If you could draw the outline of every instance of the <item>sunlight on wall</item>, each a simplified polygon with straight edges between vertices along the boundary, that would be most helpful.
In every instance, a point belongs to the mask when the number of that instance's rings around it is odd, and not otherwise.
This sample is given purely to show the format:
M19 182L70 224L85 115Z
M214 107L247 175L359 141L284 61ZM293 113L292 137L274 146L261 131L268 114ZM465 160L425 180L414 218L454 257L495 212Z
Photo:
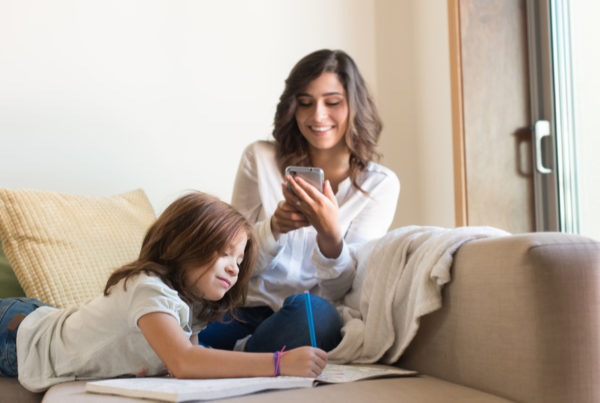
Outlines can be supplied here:
M275 107L289 71L302 56L321 48L342 48L353 56L370 82L375 80L374 28L373 1L353 0L319 0L285 1L273 0L185 1L153 0L57 0L50 2L11 0L0 2L0 132L2 140L2 157L0 161L0 186L30 188L98 195L108 195L142 187L147 193L158 212L181 192L191 188L204 190L229 201L239 159L244 147L253 140L270 138Z
M383 163L397 172L401 183L401 192L393 227L408 225L431 225L447 227L455 227L452 149L452 132L449 63L449 48L446 1L435 0L405 1L384 0L376 2L378 104L384 123L380 149L384 153Z
M1 0L0 5L0 135L3 141L0 162L0 187L29 188L104 196L139 188L144 188L158 213L185 189L200 189L229 201L241 151L251 141L270 138L275 107L290 69L304 55L321 48L343 48L355 59L381 111L384 127L380 148L384 155L382 163L396 171L402 186L394 227L407 224L454 226L451 137L446 0L225 0L221 1L119 0L55 0L49 3L36 0Z

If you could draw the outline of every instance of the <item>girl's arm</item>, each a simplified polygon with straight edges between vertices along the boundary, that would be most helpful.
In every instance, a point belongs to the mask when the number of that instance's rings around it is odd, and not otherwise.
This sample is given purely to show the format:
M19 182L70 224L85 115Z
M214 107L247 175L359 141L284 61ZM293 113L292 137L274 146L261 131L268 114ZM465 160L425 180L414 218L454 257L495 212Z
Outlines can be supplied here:
M154 312L141 316L137 324L150 345L168 369L172 375L178 378L222 378L268 376L274 376L274 355L270 353L251 353L230 351L206 348L193 344L180 327L177 319L168 313L160 312ZM287 351L280 359L280 374L291 376L316 377L321 373L327 362L327 354L322 350L306 346Z

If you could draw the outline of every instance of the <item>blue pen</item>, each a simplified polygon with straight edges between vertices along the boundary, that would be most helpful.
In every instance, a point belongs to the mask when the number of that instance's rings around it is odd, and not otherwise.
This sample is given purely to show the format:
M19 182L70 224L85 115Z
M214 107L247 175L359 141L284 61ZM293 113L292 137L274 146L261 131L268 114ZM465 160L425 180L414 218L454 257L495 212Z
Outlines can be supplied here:
M304 295L306 308L307 318L310 336L311 343L312 347L317 347L316 339L315 334L314 323L311 304L310 295L309 291L305 291Z

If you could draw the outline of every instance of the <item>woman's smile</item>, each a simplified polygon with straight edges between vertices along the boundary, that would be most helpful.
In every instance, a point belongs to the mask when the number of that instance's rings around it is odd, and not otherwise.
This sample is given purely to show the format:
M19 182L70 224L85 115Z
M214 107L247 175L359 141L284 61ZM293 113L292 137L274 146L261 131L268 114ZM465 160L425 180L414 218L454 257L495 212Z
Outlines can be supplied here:
M344 87L335 73L325 72L309 83L303 91L297 95L297 108L295 114L297 124L300 131L311 147L320 150L331 150L343 140L348 124L349 110Z
M312 130L317 136L327 134L325 133L331 130L336 127L334 125L322 126L311 125L310 127L309 125L310 130Z

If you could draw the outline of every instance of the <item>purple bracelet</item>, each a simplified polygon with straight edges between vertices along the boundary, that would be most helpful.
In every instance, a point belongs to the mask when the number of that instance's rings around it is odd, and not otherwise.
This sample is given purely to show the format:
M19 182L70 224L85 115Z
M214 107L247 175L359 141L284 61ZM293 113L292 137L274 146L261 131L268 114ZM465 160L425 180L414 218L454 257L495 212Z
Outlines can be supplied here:
M286 346L284 346L280 351L276 351L274 354L274 375L275 377L280 376L280 363L281 357L285 354L284 350Z

